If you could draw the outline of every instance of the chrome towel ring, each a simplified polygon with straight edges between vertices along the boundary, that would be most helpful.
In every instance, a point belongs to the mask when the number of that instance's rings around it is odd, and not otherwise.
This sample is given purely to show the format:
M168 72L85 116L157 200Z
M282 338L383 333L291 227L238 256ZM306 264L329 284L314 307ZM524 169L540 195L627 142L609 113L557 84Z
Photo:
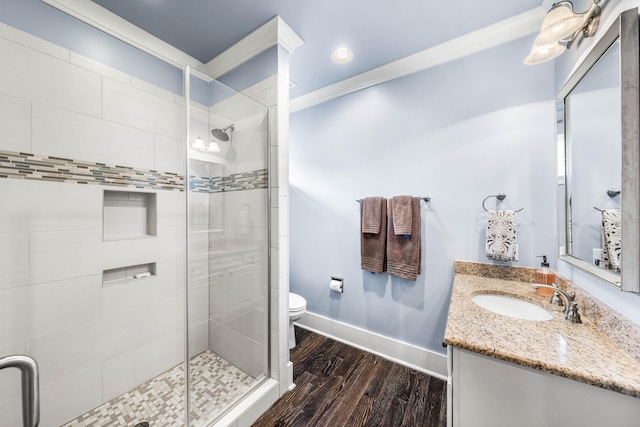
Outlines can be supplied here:
M492 197L496 197L497 199L501 201L505 199L507 197L506 194L502 193L499 193L495 195L490 195L485 198L482 203L482 206L485 211L489 211L488 210L485 206L485 204L486 200ZM525 208L522 208L518 210L515 210L515 212L519 212L523 210Z

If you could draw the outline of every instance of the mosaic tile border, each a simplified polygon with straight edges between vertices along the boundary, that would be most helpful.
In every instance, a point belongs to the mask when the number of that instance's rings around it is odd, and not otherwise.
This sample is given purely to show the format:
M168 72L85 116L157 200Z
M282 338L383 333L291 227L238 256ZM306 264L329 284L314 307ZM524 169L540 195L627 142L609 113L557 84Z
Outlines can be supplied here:
M184 191L184 176L169 172L159 172L154 170L136 169L131 167L84 161L80 161L54 156L40 156L29 153L5 151L0 150L0 178L40 180L67 183L157 189L177 191Z
M176 173L134 168L132 167L77 160L53 156L36 155L31 153L17 152L0 150L0 178L53 181L53 182L155 189L177 191L184 191L184 177ZM263 169L210 178L204 177L198 178L194 176L189 177L189 191L215 193L268 188L268 169Z
M236 191L242 191L256 189L264 189L268 188L268 169L260 169L258 170L232 174L224 177L214 177L208 178L204 177L198 178L194 176L189 176L189 187L191 191L198 192L216 193Z

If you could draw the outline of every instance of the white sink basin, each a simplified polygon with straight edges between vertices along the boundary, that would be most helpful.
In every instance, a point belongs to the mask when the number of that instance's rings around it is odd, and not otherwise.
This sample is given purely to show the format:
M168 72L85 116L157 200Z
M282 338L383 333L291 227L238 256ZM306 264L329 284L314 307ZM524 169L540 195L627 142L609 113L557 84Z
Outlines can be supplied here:
M552 312L546 310L540 306L522 299L510 296L495 294L478 294L472 297L472 301L479 306L498 314L526 320L541 321L549 320L553 318Z

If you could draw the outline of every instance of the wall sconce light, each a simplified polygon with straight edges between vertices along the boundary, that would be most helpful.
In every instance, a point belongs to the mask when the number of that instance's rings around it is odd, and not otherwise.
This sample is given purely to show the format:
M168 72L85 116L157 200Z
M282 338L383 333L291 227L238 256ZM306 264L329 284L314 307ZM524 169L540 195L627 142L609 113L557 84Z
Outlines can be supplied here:
M204 144L203 140L200 136L190 145L194 148L200 150L198 151L218 152L220 151L220 147L218 145L215 141L211 141L208 146Z
M562 54L565 50L570 49L577 37L582 33L584 38L593 36L597 29L599 23L601 11L599 4L601 0L596 0L586 12L578 14L574 13L572 1L562 1L554 4L543 20L540 33L536 38L530 53L523 62L528 65L533 65L551 60Z

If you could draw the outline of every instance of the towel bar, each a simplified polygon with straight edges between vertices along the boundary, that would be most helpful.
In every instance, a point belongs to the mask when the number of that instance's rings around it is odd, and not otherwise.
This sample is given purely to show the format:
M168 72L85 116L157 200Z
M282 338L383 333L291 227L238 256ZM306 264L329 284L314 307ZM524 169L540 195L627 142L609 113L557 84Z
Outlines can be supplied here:
M617 189L611 188L607 190L607 195L612 198L617 196L621 194L621 191ZM593 208L601 212L604 210L597 207L595 207Z
M482 203L482 206L485 211L489 211L488 210L485 206L485 204L486 200L492 197L496 197L497 199L501 201L508 196L505 195L507 194L501 193L499 193L495 195L490 195L485 198ZM515 212L519 212L523 210L525 208L522 208L518 210L515 210Z
M421 197L419 198L426 202L428 202L426 203L430 202L431 198L430 196L423 196L425 197ZM361 199L356 199L355 201L359 203L360 201L361 203Z

